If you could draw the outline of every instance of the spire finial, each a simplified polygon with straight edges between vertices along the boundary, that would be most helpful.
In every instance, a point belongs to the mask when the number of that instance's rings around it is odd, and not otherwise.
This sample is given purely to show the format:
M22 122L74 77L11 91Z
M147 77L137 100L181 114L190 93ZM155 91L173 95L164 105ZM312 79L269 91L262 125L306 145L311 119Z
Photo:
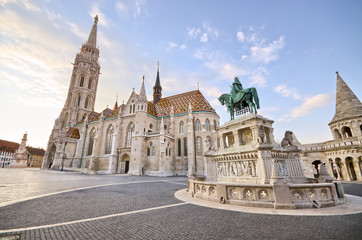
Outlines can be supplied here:
M157 71L159 71L159 60L157 63Z
M98 16L97 14L94 18L94 23L96 23L97 24L99 20L98 17Z
M88 38L87 43L95 47L96 47L97 37L97 26L98 20L98 16L97 14L94 18L94 23Z

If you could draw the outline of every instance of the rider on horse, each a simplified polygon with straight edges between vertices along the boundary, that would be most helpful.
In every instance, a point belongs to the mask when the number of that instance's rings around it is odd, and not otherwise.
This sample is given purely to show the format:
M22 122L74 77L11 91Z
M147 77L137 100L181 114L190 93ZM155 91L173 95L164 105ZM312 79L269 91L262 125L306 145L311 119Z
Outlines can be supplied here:
M242 85L239 80L237 76L234 79L233 85L230 93L232 102L233 103L239 102L240 100L244 98L244 96L247 92L247 91L243 89Z

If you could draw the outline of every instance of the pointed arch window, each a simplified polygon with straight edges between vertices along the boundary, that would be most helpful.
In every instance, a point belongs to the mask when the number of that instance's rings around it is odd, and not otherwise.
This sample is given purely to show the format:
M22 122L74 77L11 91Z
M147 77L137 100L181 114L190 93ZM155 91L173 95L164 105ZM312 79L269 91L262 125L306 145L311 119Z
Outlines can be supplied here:
M150 147L147 147L147 156L150 156Z
M88 156L92 155L93 151L94 140L96 132L95 128L93 128L90 133L88 148L88 152L87 154Z
M215 132L217 129L217 125L216 120L213 121L214 128Z
M201 137L197 137L196 140L196 152L197 156L201 156L202 154L202 141Z
M87 110L89 101L89 96L88 96L85 101L84 108L86 108Z
M79 86L82 87L83 87L84 83L84 76L81 76L80 82Z
M184 132L184 125L183 121L181 121L180 126L180 134L183 134Z
M205 129L206 131L210 131L210 121L207 119L206 118L205 125Z
M201 130L201 124L199 119L197 119L196 122L196 130L195 128L196 132L200 132Z
M77 100L77 105L79 108L81 100L81 95L78 95Z
M112 149L113 134L114 130L113 126L111 125L107 128L106 135L106 139L105 154L110 154Z
M89 78L88 85L88 89L91 89L92 85L93 78L91 78L93 77Z
M131 122L128 128L127 133L126 146L131 146L132 142L132 137L134 133L135 129L135 125L132 123Z

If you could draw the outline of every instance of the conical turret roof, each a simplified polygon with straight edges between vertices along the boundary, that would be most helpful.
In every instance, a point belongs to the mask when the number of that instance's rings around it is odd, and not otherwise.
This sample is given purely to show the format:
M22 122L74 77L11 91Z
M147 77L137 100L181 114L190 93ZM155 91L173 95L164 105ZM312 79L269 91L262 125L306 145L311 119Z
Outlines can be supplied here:
M139 95L141 98L147 101L147 98L145 89L144 80L144 75L143 78L142 83Z
M96 47L97 37L97 27L98 19L98 15L96 15L94 19L94 23L88 38L87 43L88 44L93 46Z
M362 116L362 105L359 99L358 98L344 81L336 71L337 75L337 79L336 98L336 111L334 116L330 124L342 120Z

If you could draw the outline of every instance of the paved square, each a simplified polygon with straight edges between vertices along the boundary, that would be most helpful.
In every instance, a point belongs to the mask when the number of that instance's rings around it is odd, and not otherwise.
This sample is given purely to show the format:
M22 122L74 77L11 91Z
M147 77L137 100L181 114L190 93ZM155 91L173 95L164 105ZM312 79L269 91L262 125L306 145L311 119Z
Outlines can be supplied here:
M174 192L187 187L187 179L182 177L172 177L166 178L129 176L123 175L101 176L92 176L75 173L42 171L34 169L0 169L0 226L0 237L19 235L23 239L361 239L362 233L362 214L357 214L334 216L296 216L270 215L236 212L204 207L182 202L174 197ZM355 194L361 194L361 184L350 184L345 188ZM21 199L30 199L25 202Z

